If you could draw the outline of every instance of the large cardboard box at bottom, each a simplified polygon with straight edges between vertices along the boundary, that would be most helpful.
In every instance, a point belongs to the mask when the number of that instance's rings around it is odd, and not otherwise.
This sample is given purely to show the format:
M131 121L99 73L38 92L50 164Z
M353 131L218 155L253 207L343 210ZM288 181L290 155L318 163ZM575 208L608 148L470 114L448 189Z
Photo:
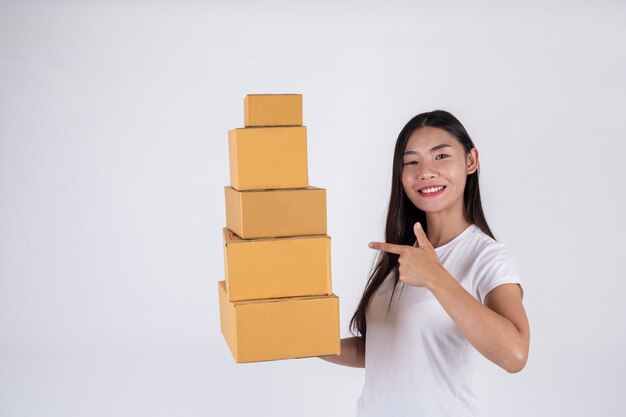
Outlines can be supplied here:
M237 363L253 362L327 355L340 355L339 300L335 294L325 296L297 297L253 300L229 302L224 281L219 281L220 324L222 333Z

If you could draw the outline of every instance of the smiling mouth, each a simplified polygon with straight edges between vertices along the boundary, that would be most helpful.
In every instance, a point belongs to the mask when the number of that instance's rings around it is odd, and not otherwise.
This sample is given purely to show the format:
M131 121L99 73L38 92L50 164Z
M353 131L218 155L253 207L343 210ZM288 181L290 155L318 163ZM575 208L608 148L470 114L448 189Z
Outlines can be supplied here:
M423 191L422 190L418 190L418 193L424 195L428 196L429 195L436 195L440 193L444 190L445 190L446 186L441 186L443 187L435 187L427 189Z

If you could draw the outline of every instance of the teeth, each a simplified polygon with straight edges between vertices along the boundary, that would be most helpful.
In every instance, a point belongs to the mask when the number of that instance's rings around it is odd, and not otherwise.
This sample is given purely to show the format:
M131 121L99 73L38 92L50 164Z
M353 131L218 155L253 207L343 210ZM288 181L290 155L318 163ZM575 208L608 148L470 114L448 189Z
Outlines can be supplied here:
M420 191L423 193L430 193L439 191L445 187L436 187L434 188L430 188L422 190Z

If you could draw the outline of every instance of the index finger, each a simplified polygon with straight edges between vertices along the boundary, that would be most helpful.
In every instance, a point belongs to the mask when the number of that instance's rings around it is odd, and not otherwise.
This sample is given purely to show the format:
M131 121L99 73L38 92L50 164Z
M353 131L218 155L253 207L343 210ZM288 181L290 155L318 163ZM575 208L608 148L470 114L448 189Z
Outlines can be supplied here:
M369 245L370 248L376 249L400 255L404 250L405 246L404 245L400 245L380 242L371 242Z

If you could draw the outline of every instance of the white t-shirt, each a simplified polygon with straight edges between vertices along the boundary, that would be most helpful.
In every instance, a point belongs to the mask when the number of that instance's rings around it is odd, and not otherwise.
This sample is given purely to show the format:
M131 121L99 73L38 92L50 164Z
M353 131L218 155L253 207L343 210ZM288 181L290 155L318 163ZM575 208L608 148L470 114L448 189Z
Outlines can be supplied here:
M357 405L357 417L413 417L417 416L440 417L473 417L478 415L476 400L472 388L471 379L477 359L481 356L468 341L430 291L425 288L406 285L399 281L395 291L394 298L388 314L389 301L393 287L392 271L371 299L366 315L367 325L365 360L365 383ZM435 249L444 267L466 290L483 304L486 295L496 286L506 283L522 283L519 271L507 247L491 238L473 223L451 241Z

